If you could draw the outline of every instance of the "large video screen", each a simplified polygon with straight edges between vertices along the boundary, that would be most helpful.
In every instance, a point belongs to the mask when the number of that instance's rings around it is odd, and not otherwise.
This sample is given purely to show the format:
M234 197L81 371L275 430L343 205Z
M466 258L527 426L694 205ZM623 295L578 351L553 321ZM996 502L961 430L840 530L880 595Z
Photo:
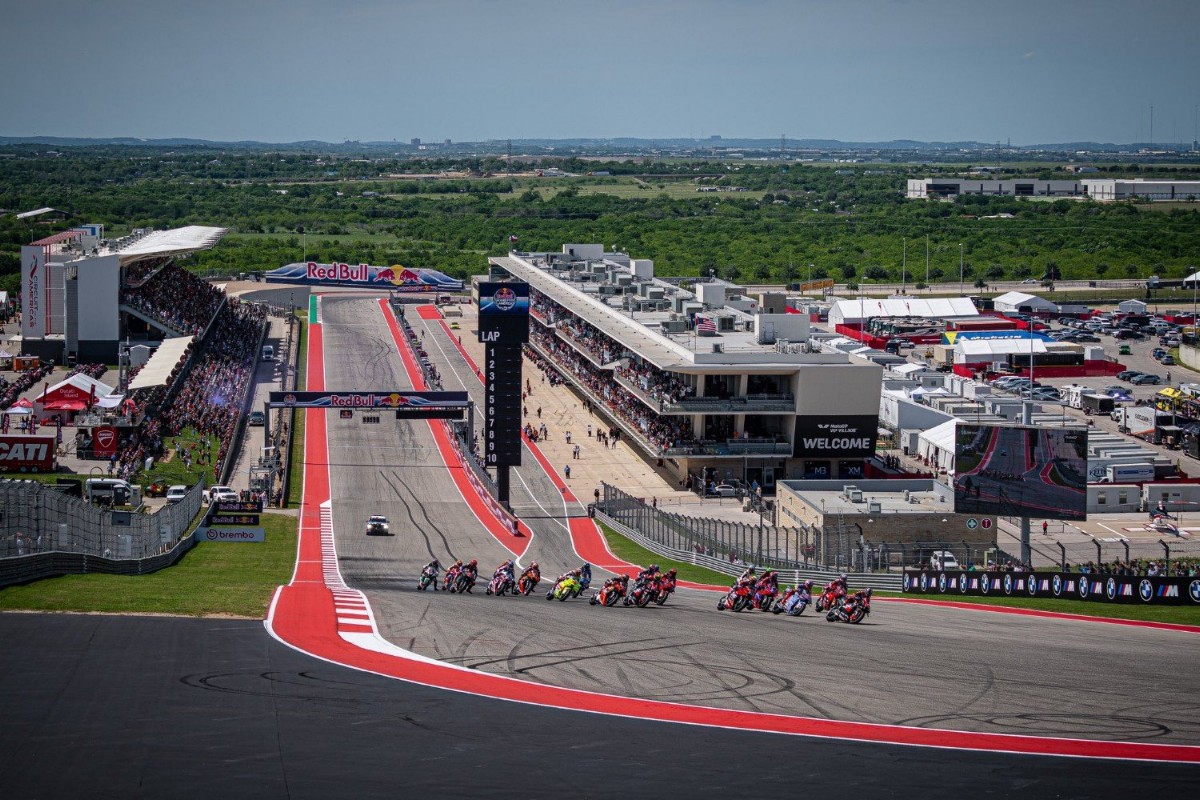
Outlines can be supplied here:
M954 480L956 513L1070 520L1086 520L1087 431L1078 429L972 424L961 422L957 425Z

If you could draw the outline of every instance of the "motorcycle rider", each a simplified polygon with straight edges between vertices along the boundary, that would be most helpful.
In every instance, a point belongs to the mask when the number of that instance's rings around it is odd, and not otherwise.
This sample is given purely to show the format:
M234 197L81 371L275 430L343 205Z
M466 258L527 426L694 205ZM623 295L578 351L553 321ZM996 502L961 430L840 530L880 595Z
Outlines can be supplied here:
M435 591L439 590L438 583L437 583L441 567L438 559L435 558L425 566L422 571L422 575L430 574L432 579L432 585Z
M761 608L763 604L778 593L778 574L772 570L768 569L759 579L755 585L754 590L754 607Z
M856 592L852 595L848 597L842 607L836 610L839 621L848 621L854 612L861 606L865 607L869 609L872 590L870 587Z
M573 570L569 570L561 575L555 580L547 594L547 598L552 598L555 591L561 583L569 578L574 577L578 579L581 571L578 568Z
M514 564L512 559L507 559L496 569L493 576L493 581L506 574L510 581L513 577L514 569Z
M477 560L473 559L462 567L462 573L466 574L470 578L471 584L466 588L467 593L472 591L474 582L477 578L478 573Z
M811 601L811 592L813 585L813 580L806 580L804 583L792 589L784 599L784 612L791 616L798 616Z
M635 584L640 584L655 574L659 571L659 566L656 564L650 564L648 567L639 572L635 579Z
M579 571L580 574L581 590L586 590L589 586L592 580L592 571L589 563L584 562Z
M454 583L463 567L463 563L461 559L457 559L453 565L447 570L444 581L443 589L447 589Z
M526 580L527 578L532 585L536 585L540 580L540 568L537 561L533 561L523 572L521 576L521 580Z

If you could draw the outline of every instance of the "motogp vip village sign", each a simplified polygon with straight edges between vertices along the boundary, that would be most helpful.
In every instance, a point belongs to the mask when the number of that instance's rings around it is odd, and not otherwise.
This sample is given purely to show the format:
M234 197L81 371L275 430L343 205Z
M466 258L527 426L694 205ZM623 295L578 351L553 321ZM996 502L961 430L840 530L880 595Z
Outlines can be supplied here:
M335 262L327 264L309 261L289 264L265 274L264 279L269 282L278 282L324 286L348 286L385 289L390 291L413 292L461 291L464 287L463 281L452 278L436 270L407 268L401 265L379 266Z
M874 454L878 432L878 418L873 415L824 415L808 416L802 415L797 417L794 453L795 457L806 457L823 456L837 458L867 458Z

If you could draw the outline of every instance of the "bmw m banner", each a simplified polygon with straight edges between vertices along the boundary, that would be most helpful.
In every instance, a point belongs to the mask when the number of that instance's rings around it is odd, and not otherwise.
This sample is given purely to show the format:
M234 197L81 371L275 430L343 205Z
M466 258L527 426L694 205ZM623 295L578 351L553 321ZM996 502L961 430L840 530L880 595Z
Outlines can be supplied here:
M902 590L906 594L934 595L950 598L957 596L1007 596L1123 603L1186 605L1200 606L1200 577L1168 577L1128 576L1051 572L982 572L907 570L903 573Z

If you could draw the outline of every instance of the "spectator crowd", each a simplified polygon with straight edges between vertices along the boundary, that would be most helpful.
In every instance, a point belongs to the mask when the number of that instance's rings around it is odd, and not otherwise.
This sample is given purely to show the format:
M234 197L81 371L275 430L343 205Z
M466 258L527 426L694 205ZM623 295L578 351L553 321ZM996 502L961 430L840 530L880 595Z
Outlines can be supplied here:
M174 264L168 264L137 286L125 286L121 291L121 303L132 307L185 335L198 335L204 331L225 299L224 293L216 287Z

